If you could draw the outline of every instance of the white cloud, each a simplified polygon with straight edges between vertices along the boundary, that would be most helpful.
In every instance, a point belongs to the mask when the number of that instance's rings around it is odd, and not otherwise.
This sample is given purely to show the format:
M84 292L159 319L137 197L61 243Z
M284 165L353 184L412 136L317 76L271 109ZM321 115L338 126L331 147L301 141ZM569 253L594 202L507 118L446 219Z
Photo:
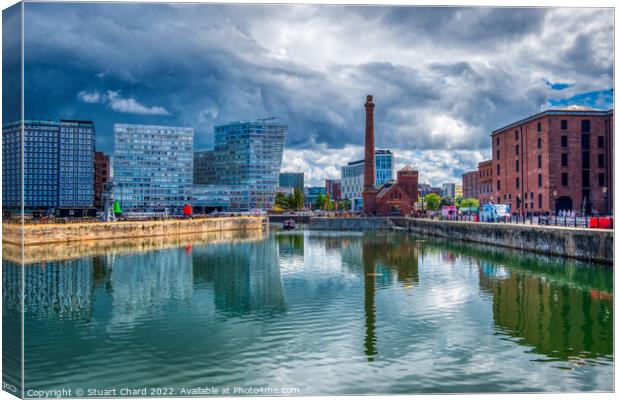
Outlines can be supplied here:
M146 115L171 115L165 108L158 106L152 106L150 107L140 104L134 97L126 98L121 97L120 92L109 90L103 94L97 91L90 92L86 91L80 91L77 96L80 101L91 104L98 103L105 104L110 108L115 111L123 113Z

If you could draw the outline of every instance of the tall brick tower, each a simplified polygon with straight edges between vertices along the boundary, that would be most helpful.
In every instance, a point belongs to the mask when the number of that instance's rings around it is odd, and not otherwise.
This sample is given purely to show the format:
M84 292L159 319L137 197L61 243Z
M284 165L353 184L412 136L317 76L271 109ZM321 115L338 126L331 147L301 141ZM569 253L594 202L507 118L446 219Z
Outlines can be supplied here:
M376 180L376 174L374 136L374 108L375 106L372 95L368 95L365 105L366 116L365 133L365 148L364 171L364 183L362 195L363 207L364 214L372 214L376 212L375 204L377 192L375 184Z

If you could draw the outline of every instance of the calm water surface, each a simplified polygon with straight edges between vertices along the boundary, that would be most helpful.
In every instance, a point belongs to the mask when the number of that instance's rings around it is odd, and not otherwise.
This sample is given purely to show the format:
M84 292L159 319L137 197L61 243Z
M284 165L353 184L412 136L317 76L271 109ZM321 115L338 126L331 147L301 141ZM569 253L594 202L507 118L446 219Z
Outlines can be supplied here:
M161 249L112 251L73 259L33 263L24 269L26 285L25 324L25 380L27 389L172 387L177 395L182 388L207 387L297 387L300 394L538 391L609 391L613 389L613 281L611 268L542 257L501 249L456 243L402 233L273 232L260 237L210 243L189 243ZM4 302L3 322L6 326L18 320L19 305L13 300L20 268L5 260L3 267Z

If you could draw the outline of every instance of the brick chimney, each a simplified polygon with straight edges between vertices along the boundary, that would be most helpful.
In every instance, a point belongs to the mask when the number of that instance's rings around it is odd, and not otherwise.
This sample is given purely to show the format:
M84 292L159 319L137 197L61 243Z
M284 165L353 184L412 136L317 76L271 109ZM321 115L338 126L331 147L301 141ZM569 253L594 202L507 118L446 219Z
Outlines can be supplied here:
M376 173L374 137L374 108L375 106L372 95L368 95L365 105L366 116L365 129L365 148L364 171L364 182L362 196L364 214L372 214L376 211L375 203L377 192L375 184L376 180Z

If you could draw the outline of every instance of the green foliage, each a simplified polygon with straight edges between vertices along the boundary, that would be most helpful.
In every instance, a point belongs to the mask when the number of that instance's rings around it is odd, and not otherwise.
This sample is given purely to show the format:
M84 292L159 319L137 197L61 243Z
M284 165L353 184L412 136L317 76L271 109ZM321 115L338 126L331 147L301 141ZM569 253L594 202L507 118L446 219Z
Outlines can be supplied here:
M305 200L304 195L302 190L298 188L295 188L292 195L288 198L290 208L295 210L299 210L303 209Z
M459 197L456 197L454 201L454 205L455 205L458 207L456 208L461 207L461 202L463 201L463 197L461 196L457 196Z
M439 195L435 193L428 193L424 198L425 208L428 210L435 211L439 209L440 205L441 199Z
M275 204L279 207L283 209L287 209L289 207L289 203L288 199L286 195L280 192L277 192L275 196Z
M315 203L315 208L318 209L329 211L333 210L334 208L333 202L330 200L330 196L328 192L327 194L323 195L319 195Z
M460 204L460 207L475 208L479 208L480 204L478 199L474 198L466 198L468 199L463 199Z
M454 199L450 197L443 197L440 202L440 206L447 206L454 205Z

